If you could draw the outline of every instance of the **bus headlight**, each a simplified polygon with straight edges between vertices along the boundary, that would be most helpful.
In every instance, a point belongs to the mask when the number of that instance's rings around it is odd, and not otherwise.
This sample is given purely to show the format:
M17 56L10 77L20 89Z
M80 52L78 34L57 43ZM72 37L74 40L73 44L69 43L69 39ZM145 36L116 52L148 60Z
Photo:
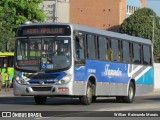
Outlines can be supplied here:
M16 81L19 81L20 79L20 77L18 76L16 76Z
M72 76L71 75L67 75L65 76L60 80L56 82L59 84L64 84L70 81Z
M26 81L18 76L16 76L16 79L15 79L17 83L22 84L28 84Z

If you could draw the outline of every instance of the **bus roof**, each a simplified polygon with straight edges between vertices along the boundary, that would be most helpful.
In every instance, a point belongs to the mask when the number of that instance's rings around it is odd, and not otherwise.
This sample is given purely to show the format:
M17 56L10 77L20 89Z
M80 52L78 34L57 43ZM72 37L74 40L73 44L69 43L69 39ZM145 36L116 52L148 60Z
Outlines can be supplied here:
M4 56L2 57L10 56L14 56L14 53L12 52L0 52L0 57L1 57Z
M114 32L109 31L105 30L101 30L96 28L89 27L76 24L73 24L73 28L76 30L85 31L98 34L101 35L102 35L115 38L121 39L128 40L132 41L137 42L148 44L152 44L151 40L143 38L133 36L125 34Z
M51 22L48 22L44 23L34 23L25 25L21 25L21 26L25 26L40 25L69 25L71 26L73 30L77 30L82 31L89 32L97 34L106 36L120 39L128 40L132 41L137 42L148 44L152 44L151 40L143 38L133 36L125 34L114 32L109 31L105 30L103 30L91 27L78 24L62 23L55 23Z

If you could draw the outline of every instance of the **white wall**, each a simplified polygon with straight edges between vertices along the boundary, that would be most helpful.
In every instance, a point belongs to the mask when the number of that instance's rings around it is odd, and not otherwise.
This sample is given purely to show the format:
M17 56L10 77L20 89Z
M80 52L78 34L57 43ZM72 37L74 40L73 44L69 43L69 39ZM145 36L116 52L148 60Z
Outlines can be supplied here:
M160 89L160 63L155 63L154 66L154 88L156 89Z
M69 6L69 0L57 0L56 3L56 15L57 19L56 22L63 22L68 23L69 21L69 8L70 4Z
M54 22L55 16L55 5L56 1L54 0L50 1L52 0L44 0L40 5L39 3L39 7L44 11L46 15L46 19L45 22Z

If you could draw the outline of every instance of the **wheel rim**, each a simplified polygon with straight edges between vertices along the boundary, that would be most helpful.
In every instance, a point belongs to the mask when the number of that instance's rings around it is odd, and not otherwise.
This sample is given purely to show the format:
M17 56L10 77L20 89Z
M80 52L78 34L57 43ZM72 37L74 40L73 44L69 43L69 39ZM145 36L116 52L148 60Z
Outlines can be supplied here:
M88 102L90 103L92 100L92 91L91 87L88 87L87 92L87 96L86 94Z
M132 100L134 96L134 91L132 87L130 87L129 92L129 99Z

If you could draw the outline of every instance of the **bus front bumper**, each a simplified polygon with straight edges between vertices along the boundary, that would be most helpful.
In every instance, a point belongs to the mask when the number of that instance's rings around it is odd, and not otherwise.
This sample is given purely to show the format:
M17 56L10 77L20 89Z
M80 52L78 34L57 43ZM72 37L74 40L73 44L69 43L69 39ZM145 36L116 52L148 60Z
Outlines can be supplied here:
M14 82L14 95L17 96L34 96L38 95L49 96L57 96L55 95L62 96L60 95L65 96L66 94L66 96L70 95L69 96L73 95L71 83L70 82L66 84L60 85L53 85L55 84L51 85L23 85L16 82Z

